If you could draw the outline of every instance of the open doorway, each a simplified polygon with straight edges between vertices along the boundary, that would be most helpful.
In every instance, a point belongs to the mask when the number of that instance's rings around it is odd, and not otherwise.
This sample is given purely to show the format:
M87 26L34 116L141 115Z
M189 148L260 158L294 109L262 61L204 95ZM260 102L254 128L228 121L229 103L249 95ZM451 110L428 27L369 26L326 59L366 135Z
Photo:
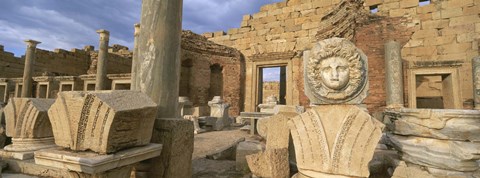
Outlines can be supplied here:
M287 66L275 66L273 67L263 67L259 68L258 93L258 101L257 105L262 103L266 103L267 97L271 96L275 96L277 99L277 104L286 105L286 92L287 86L286 82L287 76L286 74Z

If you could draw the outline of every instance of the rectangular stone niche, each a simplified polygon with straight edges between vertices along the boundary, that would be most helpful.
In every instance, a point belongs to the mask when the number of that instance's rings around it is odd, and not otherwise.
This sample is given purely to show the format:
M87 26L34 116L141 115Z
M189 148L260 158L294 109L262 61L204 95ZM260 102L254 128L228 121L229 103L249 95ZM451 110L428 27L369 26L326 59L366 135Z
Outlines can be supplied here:
M461 102L461 93L459 87L460 86L459 81L458 68L444 67L440 67L438 68L422 68L410 69L408 76L408 94L409 108L421 108L444 109L461 109L463 106Z

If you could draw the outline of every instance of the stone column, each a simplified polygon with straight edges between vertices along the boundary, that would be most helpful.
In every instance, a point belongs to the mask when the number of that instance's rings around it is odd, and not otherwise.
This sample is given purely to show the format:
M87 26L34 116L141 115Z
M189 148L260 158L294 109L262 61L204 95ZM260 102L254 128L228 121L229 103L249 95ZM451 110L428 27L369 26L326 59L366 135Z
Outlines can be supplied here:
M138 48L138 61L143 64L139 66L135 81L139 80L135 88L147 94L158 104L158 114L159 118L175 118L177 115L177 111L179 91L180 63L180 50L182 23L182 8L183 0L143 0L142 7L141 25Z
M109 31L102 29L101 30L97 30L97 33L100 34L99 52L97 62L96 77L96 81L95 90L106 90L106 86L107 76L106 77L107 71L106 65L108 51L109 35Z
M158 114L155 122L152 140L153 143L159 143L163 144L162 152L160 156L151 160L148 177L171 178L192 176L193 131L193 125L191 121L177 118L179 90L180 66L180 52L182 21L182 12L183 0L142 0L142 8L140 32L138 40L138 47L137 51L138 65L134 80L135 84L134 88L147 94L152 100L158 104Z
M474 108L476 109L480 109L480 56L479 56L472 59L472 66L473 72L472 77L473 75L473 88Z
M138 52L138 39L140 35L140 24L138 23L134 25L134 44L132 61L131 80L131 90L138 90L137 86L139 85L138 83L139 81L136 76L137 76L138 68L140 61L139 63Z
M392 108L404 107L403 84L403 71L401 53L401 47L399 43L395 41L391 40L385 44L385 67L386 65L385 72L386 76L385 81L387 98L386 96L386 103L387 107Z
M25 62L23 78L23 84L21 93L21 97L24 98L28 97L32 97L32 86L33 88L32 79L33 81L32 76L34 71L33 67L36 56L35 52L36 50L36 45L41 43L42 42L35 41L30 39L25 41L27 45L26 53L25 58Z

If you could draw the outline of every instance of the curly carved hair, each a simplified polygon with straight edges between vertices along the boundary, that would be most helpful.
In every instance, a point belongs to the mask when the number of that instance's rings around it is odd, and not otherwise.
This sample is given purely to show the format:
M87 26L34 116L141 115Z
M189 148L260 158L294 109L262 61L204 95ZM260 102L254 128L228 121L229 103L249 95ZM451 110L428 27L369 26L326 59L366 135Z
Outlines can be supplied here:
M307 62L306 69L307 74L306 77L306 81L309 85L316 96L324 99L335 100L347 100L356 96L364 87L366 78L366 64L361 55L354 44L345 39L339 38L333 38L321 41L316 44L311 51L310 57ZM321 61L325 60L332 57L337 57L347 59L349 66L349 82L344 88L337 90L332 89L325 86L320 75L321 67Z

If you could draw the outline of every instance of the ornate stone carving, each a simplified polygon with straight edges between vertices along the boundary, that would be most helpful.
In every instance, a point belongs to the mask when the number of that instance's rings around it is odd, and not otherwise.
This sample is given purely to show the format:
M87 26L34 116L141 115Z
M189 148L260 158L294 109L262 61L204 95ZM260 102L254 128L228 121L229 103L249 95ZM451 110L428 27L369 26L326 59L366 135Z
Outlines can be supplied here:
M367 63L367 58L361 50L355 47L352 43L345 39L339 38L332 38L318 42L311 51L304 53L304 63L305 93L313 104L336 104L340 103L351 104L359 104L366 98L368 85Z
M110 153L127 148L149 144L156 115L156 104L146 95L138 91L103 91L101 92L65 92L59 93L57 99L48 112L52 124L55 141L57 145L79 151L91 150L95 152L103 154Z
M339 38L333 38L318 42L311 52L304 53L304 65L305 92L314 106L307 112L293 118L287 122L294 143L297 165L299 173L294 176L298 178L305 177L369 177L368 164L372 158L377 144L381 137L383 125L367 113L364 108L357 107L366 98L368 90L367 57L348 40Z
M28 159L33 157L33 151L41 149L55 146L53 139L52 129L47 112L54 101L53 99L16 98L12 98L4 109L6 120L6 135L12 138L12 144L8 145L3 149L8 152L2 152L1 154L8 157L12 157L18 159ZM14 152L24 152L22 153L16 153Z

